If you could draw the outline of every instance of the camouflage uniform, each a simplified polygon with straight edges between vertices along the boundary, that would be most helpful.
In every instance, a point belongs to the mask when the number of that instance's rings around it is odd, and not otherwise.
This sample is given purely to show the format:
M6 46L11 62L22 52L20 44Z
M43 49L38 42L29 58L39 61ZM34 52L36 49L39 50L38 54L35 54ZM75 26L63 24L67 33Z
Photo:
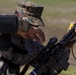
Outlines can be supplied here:
M26 40L20 37L20 39L18 36L18 38L13 35L12 36L13 40L12 38L12 43L13 43L18 47L21 49L26 50L29 52L27 54L23 54L15 52L13 52L17 49L14 47L13 47L10 45L9 49L6 51L1 50L1 56L2 56L8 60L10 60L5 62L1 60L1 64L4 64L2 65L1 66L1 70L0 70L2 74L3 75L19 75L19 70L21 65L22 67L25 63L26 64L34 58L40 51L44 46L35 41L30 39L31 40ZM43 9L43 7L42 6L38 6L36 3L28 1L25 2L18 2L17 10L15 11L15 15L17 15L17 17L18 17L20 21L18 21L22 24L24 19L26 19L30 25L38 27L39 26L45 25L44 24L41 18L42 13ZM19 65L17 67L13 66L12 66L13 64L17 64ZM10 62L14 63L12 64L11 66L10 64Z
M44 7L41 6L36 4L36 3L28 1L24 2L18 2L18 3L17 9L15 13L16 14L18 15L20 19L25 18L27 18L28 21L31 25L36 26L43 26L44 24L41 18L42 12L44 8Z
M1 60L0 61L0 75L19 75L19 72L20 66L24 66L23 65L28 63L29 62L33 59L34 59L34 58L40 51L44 46L35 41L30 39L31 40L26 40L20 37L21 36L17 37L13 35L12 36L13 40L12 38L12 42L11 39L9 38L11 38L10 34L6 35L8 34L4 35L4 39L3 40L7 40L6 43L7 45L5 46L9 46L9 47L9 49L4 51L1 49L0 52L0 57L2 56L7 59L6 62L5 62ZM44 25L44 24L41 18L42 13L43 9L43 8L42 6L38 6L36 3L28 1L24 2L18 2L17 11L16 9L15 13L18 17L20 21L21 25L22 24L24 19L26 19L30 25L34 26L38 27L36 26L40 26ZM64 53L65 59L67 59L68 61L69 57L69 49L67 48L63 49L67 52ZM24 50L29 52L25 54L26 53L20 53L15 51L18 49ZM55 71L51 69L50 71L50 75L58 75L54 72ZM10 43L11 42L17 46L19 48L17 48L14 46L9 45ZM58 65L56 65L57 69L61 71L62 70L57 68L59 67L60 69L60 66ZM11 61L12 63L12 65L11 66L10 63ZM33 64L32 66L37 66ZM4 42L2 41L4 43L6 42L4 41ZM15 65L13 65L13 64L17 64ZM8 60L10 61L7 61Z
M21 22L23 18L24 20L24 18L28 20L26 21L28 21L30 25L37 27L40 26L44 26L44 23L41 18L42 12L44 7L41 6L36 4L36 3L29 1L27 1L23 2L25 1L21 2L22 1L18 2L18 5L16 11L15 9L15 13L19 18ZM13 36L13 43L20 47L21 46L23 47L24 45L24 49L27 50L28 50L28 55L25 55L25 59L24 62L25 60L24 64L26 62L27 64L29 60L28 59L32 60L37 54L39 51L40 53L40 51L44 46L35 41L31 39L27 40L23 39L22 38L22 45L20 41L20 44L19 41L20 40L21 42L21 39L20 39L19 38L18 36L18 38L15 36ZM26 61L27 58L27 63ZM18 40L16 39L19 39L19 40ZM37 49L37 47L38 47L38 48Z

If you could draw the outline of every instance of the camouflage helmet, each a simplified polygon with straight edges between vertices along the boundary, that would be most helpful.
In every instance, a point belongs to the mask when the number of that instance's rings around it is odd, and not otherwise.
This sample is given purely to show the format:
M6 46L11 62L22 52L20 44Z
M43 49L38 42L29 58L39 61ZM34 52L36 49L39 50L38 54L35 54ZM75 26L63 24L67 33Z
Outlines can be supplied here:
M16 13L20 13L22 17L23 16L24 16L28 18L28 22L33 25L35 26L39 26L44 25L44 24L41 18L42 12L44 7L41 6L36 4L36 3L29 1L24 1L26 2L22 1L24 2L19 1L18 4L17 8Z

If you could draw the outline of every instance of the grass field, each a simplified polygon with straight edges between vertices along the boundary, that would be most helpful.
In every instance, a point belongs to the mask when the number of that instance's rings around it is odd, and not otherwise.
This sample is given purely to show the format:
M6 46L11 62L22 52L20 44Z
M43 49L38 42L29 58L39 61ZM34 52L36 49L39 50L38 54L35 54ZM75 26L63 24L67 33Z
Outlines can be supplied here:
M35 2L40 5L44 6L44 8L42 16L43 20L45 24L45 27L41 27L41 28L44 32L46 37L46 40L44 44L46 45L48 41L50 38L51 37L55 36L56 37L59 39L61 39L61 38L67 31L68 27L71 22L75 22L76 20L76 0L29 0ZM16 9L16 3L17 5L16 1L18 0L5 0L7 1L3 0L0 0L0 12L9 14L13 14L15 9ZM69 67L67 71L63 71L60 75L76 75L76 67L75 69L76 63L74 62L76 62L73 58L71 54L70 59L69 61L71 65ZM73 53L76 53L75 48L76 48L75 46L76 46L75 44L74 49L75 52Z

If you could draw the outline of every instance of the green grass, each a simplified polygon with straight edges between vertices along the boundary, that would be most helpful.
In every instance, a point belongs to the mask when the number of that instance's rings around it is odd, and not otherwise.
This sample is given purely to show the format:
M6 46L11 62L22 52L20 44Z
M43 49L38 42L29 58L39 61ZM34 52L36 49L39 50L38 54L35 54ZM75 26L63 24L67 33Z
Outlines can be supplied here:
M74 20L75 20L76 14L76 3L75 5L76 0L30 0L33 1L39 4L40 5L44 6L43 14L42 15L45 20L46 20L46 17L50 17L48 18L52 19L50 18L55 19L59 19L63 18L71 20L69 19ZM7 8L14 9L12 8L16 9L16 5L18 0L10 0L4 1L6 0L0 0L0 6L1 8L5 8L9 9Z
M75 17L76 13L76 3L75 5L76 0L31 0L39 4L44 6L44 14L53 18L53 15L55 18L55 15L58 19L58 16L61 16L59 15L63 16L67 15L71 17L71 15L74 15Z
M58 75L76 75L76 68L75 68L71 66L67 69L69 70L63 71Z

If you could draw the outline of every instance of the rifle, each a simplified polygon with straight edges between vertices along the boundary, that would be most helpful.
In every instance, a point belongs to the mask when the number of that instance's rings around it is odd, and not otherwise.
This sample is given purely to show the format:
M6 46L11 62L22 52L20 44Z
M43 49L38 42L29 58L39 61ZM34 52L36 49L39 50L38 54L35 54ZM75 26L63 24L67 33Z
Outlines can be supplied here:
M48 43L40 52L36 57L32 63L30 64L36 63L37 61L38 64L35 68L30 74L31 75L57 75L63 70L65 70L66 71L70 64L69 63L67 58L66 60L65 51L65 50L63 49L68 48L74 45L76 41L75 38L76 34L75 30L76 24L76 22L73 27L70 29L72 30L70 30L63 36L59 42L57 42L57 38L53 37L55 38L50 39L50 41ZM49 73L49 68L51 72L52 71L53 72ZM47 72L48 73L45 72L46 70Z

